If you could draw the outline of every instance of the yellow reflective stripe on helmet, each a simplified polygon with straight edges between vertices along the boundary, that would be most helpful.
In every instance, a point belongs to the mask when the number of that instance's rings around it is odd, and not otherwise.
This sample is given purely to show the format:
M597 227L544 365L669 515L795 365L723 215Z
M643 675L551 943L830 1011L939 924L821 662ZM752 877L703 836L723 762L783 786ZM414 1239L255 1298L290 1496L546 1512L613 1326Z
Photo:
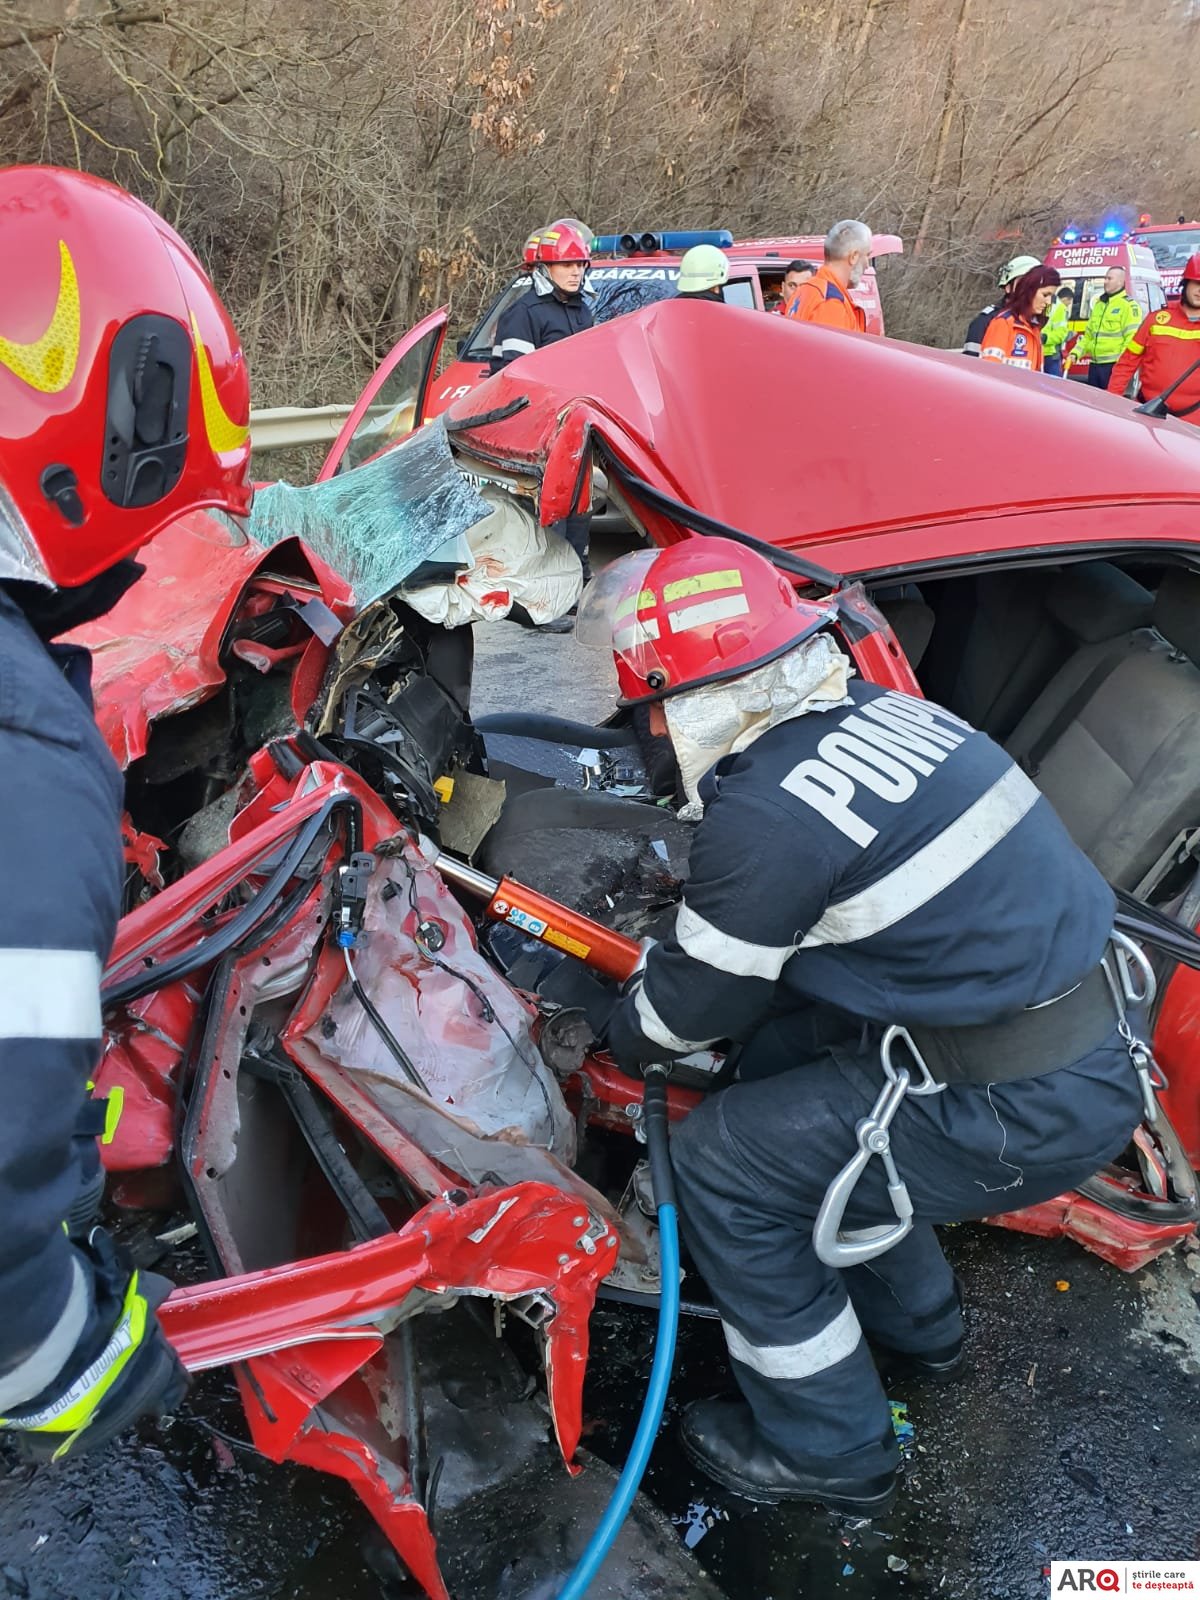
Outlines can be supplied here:
M65 242L59 240L60 278L55 307L45 331L35 340L23 343L0 336L0 362L18 378L40 393L55 394L66 388L74 374L79 355L81 319L78 280L70 252Z
M727 569L679 580L664 587L663 599L666 604L698 594L724 589L739 588L743 587L743 575L739 569Z
M209 444L215 453L221 454L241 448L249 439L249 426L234 423L225 411L218 394L211 366L194 311L191 318L194 345L196 353L203 415Z
M103 1146L111 1145L116 1133L124 1107L124 1087L119 1085L111 1089L107 1095L104 1128L100 1141Z
M629 596L617 604L613 613L614 622L634 612L653 608L657 603L657 598L654 592L648 589L643 589L639 592Z
M1165 337L1189 341L1200 340L1200 327L1189 329L1173 326L1155 325L1150 328L1150 336L1155 337Z
M0 1427L27 1432L62 1434L69 1435L55 1453L55 1459L66 1454L75 1437L90 1423L103 1400L116 1383L134 1353L143 1342L149 1313L148 1302L138 1291L138 1274L136 1270L131 1277L119 1319L103 1350L87 1370L54 1402L37 1413L13 1419L0 1418Z

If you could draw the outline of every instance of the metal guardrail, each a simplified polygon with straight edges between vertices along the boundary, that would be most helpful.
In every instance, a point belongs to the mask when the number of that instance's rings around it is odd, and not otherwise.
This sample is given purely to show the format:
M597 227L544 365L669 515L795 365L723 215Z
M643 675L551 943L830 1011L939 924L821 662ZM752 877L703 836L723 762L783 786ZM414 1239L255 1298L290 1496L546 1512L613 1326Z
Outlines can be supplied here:
M353 408L352 403L309 408L287 407L252 409L250 419L252 451L262 454L293 448L333 442Z

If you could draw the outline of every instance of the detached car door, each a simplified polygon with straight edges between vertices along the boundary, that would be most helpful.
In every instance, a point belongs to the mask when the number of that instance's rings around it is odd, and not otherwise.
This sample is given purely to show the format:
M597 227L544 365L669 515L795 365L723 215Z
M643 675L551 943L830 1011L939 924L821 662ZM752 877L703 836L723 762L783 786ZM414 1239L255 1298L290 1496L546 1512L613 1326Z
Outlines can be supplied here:
M443 306L420 321L394 346L365 387L317 474L318 483L355 467L398 442L425 422L430 384L436 371L448 320L448 309Z

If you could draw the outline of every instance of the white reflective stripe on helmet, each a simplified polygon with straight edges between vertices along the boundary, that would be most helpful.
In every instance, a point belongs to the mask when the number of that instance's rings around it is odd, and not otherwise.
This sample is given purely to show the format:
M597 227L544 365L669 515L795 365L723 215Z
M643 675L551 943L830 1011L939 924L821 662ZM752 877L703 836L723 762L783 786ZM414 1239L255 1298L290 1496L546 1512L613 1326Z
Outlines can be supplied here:
M4 486L0 482L0 580L19 580L33 582L49 588L55 587L42 560L32 531Z
M102 965L94 952L77 950L20 949L0 949L0 1039L98 1040L101 1036L100 982Z
M748 599L744 592L694 604L668 613L668 620L672 633L686 632L713 623L749 613L750 607Z
M848 1304L820 1331L806 1339L787 1345L755 1345L727 1322L722 1323L731 1357L768 1378L788 1380L806 1379L837 1364L856 1350L862 1338L861 1328L852 1306Z

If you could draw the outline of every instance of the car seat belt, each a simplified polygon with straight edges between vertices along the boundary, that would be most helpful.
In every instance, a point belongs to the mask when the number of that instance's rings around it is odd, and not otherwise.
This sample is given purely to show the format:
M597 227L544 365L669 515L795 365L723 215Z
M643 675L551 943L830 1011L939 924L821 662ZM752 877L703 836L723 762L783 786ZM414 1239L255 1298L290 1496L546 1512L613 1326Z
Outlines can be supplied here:
M1150 650L1159 640L1149 628L1137 631L1126 643L1125 648L1117 650L1097 663L1059 708L1018 763L1028 776L1036 777L1045 758L1106 680L1133 652Z

